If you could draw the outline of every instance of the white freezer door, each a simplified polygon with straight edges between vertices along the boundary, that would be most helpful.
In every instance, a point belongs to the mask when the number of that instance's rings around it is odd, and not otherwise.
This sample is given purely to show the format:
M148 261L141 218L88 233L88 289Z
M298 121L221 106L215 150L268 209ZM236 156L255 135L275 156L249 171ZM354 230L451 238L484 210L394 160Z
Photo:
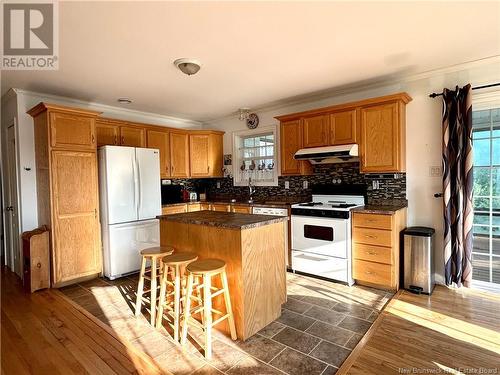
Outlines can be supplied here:
M106 241L104 245L104 273L106 277L112 279L134 272L139 271L140 267L141 259L140 251L148 247L159 246L160 241L159 226L159 221L156 219L132 223L118 224L108 226L108 230Z
M138 206L138 219L140 220L156 218L157 215L161 215L161 199L160 176L159 150L155 149L140 148L136 148L136 155L138 175L138 195L139 199Z
M131 222L138 220L138 212L137 171L135 160L135 148L131 147L113 146L106 146L103 151L104 153L105 182L101 181L102 186L101 191L106 194L108 220L107 224L113 224Z

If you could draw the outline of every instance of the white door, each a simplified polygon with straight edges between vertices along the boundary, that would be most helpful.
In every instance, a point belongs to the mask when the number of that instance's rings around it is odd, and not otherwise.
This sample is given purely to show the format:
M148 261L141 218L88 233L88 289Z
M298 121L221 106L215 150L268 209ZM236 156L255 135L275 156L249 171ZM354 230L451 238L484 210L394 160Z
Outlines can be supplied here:
M139 198L138 209L138 219L140 220L156 218L157 215L161 215L161 198L160 175L159 150L155 149L140 148L136 148L136 155L138 175L138 184L139 190L138 194Z
M320 218L296 215L292 215L291 221L292 223L292 249L310 253L336 257L347 258L347 251L349 247L348 242L348 220L328 218Z
M138 218L138 192L137 185L138 181L137 170L135 160L135 148L131 147L115 146L104 146L99 150L100 166L101 210L106 210L104 224L115 224L136 221Z
M11 269L19 275L21 275L20 248L20 236L17 195L17 175L16 150L15 127L13 125L7 129L7 173L5 218L6 222L6 243L7 247L6 256L6 263Z
M152 220L122 224L117 224L108 226L107 235L103 236L104 244L104 273L106 277L113 279L122 275L138 271L140 267L141 260L140 251L148 247L159 246L160 237L159 222L156 218Z

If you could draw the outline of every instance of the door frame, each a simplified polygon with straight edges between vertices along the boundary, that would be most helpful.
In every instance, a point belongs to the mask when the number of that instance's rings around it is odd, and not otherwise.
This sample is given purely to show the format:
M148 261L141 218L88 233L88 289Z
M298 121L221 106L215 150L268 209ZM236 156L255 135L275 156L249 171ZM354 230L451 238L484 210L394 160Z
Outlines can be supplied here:
M5 265L22 278L22 248L20 228L21 228L20 217L19 186L18 150L18 146L17 125L15 117L10 125L5 128L2 135L5 137L5 160L2 164L2 173L5 172L5 179L2 178L2 214L3 228L2 228L4 240L3 242L5 259ZM7 214L6 210L7 204L7 198L10 198L11 190L11 171L9 161L9 131L12 127L13 137L14 135L14 166L15 176L13 176L15 180L14 184L16 189L14 193L16 196L16 206L15 208L18 232L17 237L18 248L17 261L14 253L14 249L10 246L10 235L8 235L10 229L6 225L11 223L7 218Z

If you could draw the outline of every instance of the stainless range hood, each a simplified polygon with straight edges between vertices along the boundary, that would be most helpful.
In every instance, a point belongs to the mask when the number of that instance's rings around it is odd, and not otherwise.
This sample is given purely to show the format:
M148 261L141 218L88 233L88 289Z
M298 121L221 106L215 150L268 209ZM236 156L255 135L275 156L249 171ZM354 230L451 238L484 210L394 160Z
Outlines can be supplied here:
M329 146L322 147L301 149L296 152L294 156L295 160L307 160L314 164L342 163L347 162L354 162L359 160L358 153L358 144L347 144L349 145Z

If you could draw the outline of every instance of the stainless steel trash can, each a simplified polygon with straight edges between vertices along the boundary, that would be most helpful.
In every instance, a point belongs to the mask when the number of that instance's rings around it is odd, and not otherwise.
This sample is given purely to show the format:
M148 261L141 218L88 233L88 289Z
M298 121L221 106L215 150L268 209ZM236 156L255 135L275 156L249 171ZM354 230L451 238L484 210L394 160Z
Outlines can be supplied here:
M415 293L420 293L431 294L435 284L434 280L433 263L433 246L435 229L426 227L409 227L402 231L404 252L403 256L404 260L404 267L403 271L404 277L404 288Z

